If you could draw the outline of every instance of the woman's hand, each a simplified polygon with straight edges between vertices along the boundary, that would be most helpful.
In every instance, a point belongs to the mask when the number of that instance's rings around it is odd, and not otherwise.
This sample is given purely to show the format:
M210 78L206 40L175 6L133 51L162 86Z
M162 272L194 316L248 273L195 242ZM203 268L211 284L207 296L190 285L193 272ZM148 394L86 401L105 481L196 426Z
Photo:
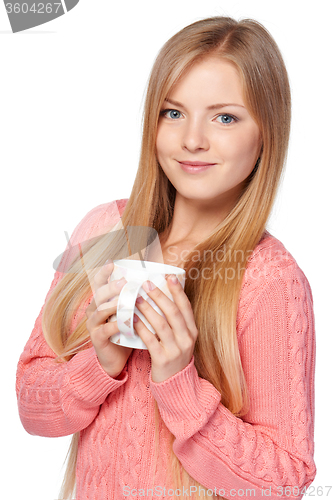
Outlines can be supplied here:
M94 296L91 304L87 307L86 312L87 319L86 326L88 330L99 361L102 367L111 377L116 378L122 371L133 349L112 343L109 338L119 331L117 321L111 322L106 321L111 315L116 314L118 297L122 288L126 282L124 278L117 284L115 281L107 282L113 270L113 262L105 264L94 278ZM112 297L112 301L108 302Z
M170 300L157 286L152 291L146 286L151 282L145 282L143 286L148 295L162 311L165 315L166 319L153 309L151 305L140 296L136 302L136 307L145 317L154 329L157 335L155 336L135 314L134 321L134 327L137 333L146 345L150 353L152 362L151 373L151 377L153 381L159 383L169 378L180 371L188 365L192 357L195 343L198 333L195 323L192 308L190 302L177 278L173 275L168 277L167 282L174 301ZM172 278L176 278L176 283L172 282Z

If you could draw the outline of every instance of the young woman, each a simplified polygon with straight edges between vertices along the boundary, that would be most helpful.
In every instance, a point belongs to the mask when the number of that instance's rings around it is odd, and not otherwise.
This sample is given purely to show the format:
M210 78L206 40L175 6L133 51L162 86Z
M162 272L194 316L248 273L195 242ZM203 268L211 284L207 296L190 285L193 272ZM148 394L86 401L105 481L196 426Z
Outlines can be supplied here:
M75 483L77 500L110 500L136 496L172 498L241 498L247 496L300 499L315 476L313 432L314 414L314 364L315 348L312 297L308 281L286 248L265 229L287 152L290 123L290 93L286 70L277 46L263 26L254 21L215 17L197 21L173 36L162 48L152 69L146 99L141 158L130 198L99 206L87 214L76 229L52 283L48 297L18 364L17 393L21 420L27 432L44 436L60 436L74 434L62 496L69 499ZM158 333L155 337L139 319L135 324L136 331L146 345L148 350L130 349L110 342L109 338L117 332L117 323L107 321L118 305L108 300L119 295L123 283L109 282L114 260L120 253L122 242L109 238L120 217L123 227L144 226L157 230L165 262L186 269L185 290L169 276L168 283L174 302L146 282L148 294L165 313L165 318L156 313L144 299L136 305Z

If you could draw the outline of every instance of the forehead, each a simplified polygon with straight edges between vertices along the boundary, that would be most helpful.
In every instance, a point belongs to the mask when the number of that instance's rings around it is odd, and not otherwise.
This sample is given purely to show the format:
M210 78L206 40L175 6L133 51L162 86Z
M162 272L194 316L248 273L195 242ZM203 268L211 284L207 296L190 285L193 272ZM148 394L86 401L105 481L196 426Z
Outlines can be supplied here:
M240 74L236 66L231 62L225 59L220 59L216 57L210 57L194 64L182 77L178 83L170 89L167 97L183 102L187 101L193 103L209 105L219 102L233 102L244 105L242 85Z

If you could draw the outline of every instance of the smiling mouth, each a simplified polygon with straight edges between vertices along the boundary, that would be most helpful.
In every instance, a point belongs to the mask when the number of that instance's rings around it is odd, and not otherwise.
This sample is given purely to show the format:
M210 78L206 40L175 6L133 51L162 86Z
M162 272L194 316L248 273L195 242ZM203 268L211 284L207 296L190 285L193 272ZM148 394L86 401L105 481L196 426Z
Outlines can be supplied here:
M215 163L210 163L198 161L179 161L180 164L194 167L207 166L215 165Z
M178 162L182 171L186 172L188 174L193 175L202 173L209 170L212 167L216 165L215 163L195 162Z

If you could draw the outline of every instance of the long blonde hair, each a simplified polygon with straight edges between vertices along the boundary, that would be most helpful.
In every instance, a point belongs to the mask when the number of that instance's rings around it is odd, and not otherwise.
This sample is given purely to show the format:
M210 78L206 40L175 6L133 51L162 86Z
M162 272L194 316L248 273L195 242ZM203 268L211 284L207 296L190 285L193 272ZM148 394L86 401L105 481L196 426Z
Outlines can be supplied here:
M185 291L191 303L199 334L194 351L195 363L199 376L211 382L221 394L221 403L237 416L243 416L248 408L247 390L239 352L236 331L236 318L241 285L248 257L262 237L273 204L288 149L291 109L288 76L279 49L269 33L260 23L249 19L239 21L229 18L217 16L197 21L181 30L165 43L158 55L152 69L146 95L140 160L132 191L122 216L122 226L143 226L154 228L158 234L167 232L172 219L176 191L157 162L155 147L160 111L164 100L183 75L200 60L213 55L232 62L238 69L242 81L244 98L248 110L259 127L262 140L261 154L244 186L241 196L229 214L207 238L195 247L185 262L186 280ZM43 331L48 344L63 361L67 361L80 350L90 345L84 317L73 332L69 334L73 315L91 294L89 280L78 258L69 272L64 276L51 295L44 309L43 320ZM84 250L84 260L90 270L102 266L113 248L112 258L116 258L122 245L114 241L111 247L109 234ZM74 435L62 497L69 499L74 489L78 435ZM171 450L172 471L176 481L197 483L188 476ZM199 254L205 258L197 258Z

